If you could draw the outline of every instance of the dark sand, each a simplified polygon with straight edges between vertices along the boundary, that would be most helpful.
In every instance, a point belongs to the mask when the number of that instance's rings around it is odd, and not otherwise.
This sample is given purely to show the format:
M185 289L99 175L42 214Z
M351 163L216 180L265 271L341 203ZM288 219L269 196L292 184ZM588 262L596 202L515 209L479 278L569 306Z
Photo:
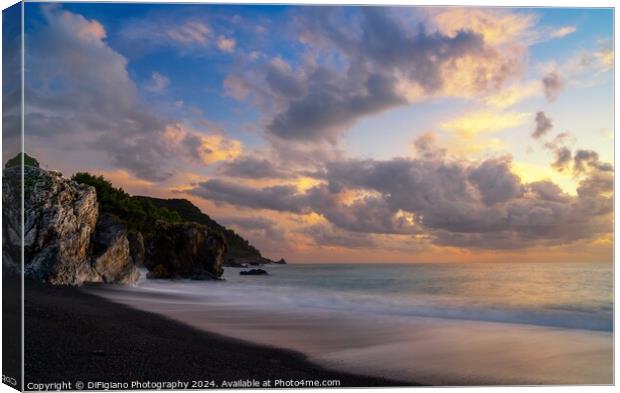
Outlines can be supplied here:
M252 380L340 380L340 387L408 386L412 385L383 379L342 373L324 369L307 361L302 354L257 345L198 330L158 315L129 308L83 292L75 288L49 286L27 282L25 297L25 362L26 382L91 381L113 382L144 381L179 381L214 380L218 385L221 381Z

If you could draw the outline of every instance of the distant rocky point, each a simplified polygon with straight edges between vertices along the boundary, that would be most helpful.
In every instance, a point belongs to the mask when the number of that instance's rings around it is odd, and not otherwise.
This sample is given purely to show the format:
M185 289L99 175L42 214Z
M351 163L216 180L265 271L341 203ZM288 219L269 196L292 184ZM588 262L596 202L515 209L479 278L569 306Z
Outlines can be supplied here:
M236 267L257 266L267 264L286 264L286 262L282 257L279 261L274 261L261 255L260 251L253 246L245 239L231 229L229 229L218 223L189 201L184 199L166 199L143 196L136 196L137 199L150 202L154 205L160 208L164 208L177 213L182 220L187 221L195 222L203 225L215 232L221 233L228 245L228 250L223 258L223 265L229 267Z
M163 199L131 196L101 177L83 173L75 174L71 180L64 178L60 172L43 170L36 160L26 155L24 170L24 277L60 285L80 285L86 282L133 283L139 279L138 267L145 266L149 271L147 278L169 278L220 279L224 266L258 266L266 264L285 264L284 259L273 261L262 256L257 249L235 232L220 225L188 201L181 199ZM3 173L3 274L20 272L21 244L21 156L8 161Z

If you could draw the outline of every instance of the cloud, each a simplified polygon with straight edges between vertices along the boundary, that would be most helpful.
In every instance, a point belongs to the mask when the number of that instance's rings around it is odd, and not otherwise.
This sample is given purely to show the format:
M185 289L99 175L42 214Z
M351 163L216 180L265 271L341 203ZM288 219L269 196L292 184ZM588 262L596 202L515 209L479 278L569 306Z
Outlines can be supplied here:
M566 147L560 147L555 150L556 160L550 165L555 169L560 172L562 172L569 169L569 166L572 159L572 153L570 149Z
M532 134L533 139L538 139L549 132L553 127L551 119L545 115L545 113L541 111L536 113L535 122L535 128Z
M557 72L552 71L546 74L541 80L545 96L549 102L555 101L559 94L564 88L565 83Z
M379 75L369 75L356 92L342 91L334 87L330 88L322 80L312 85L311 90L302 100L294 101L283 113L277 114L267 126L269 132L283 139L290 139L306 141L323 140L336 141L336 137L343 128L352 124L358 117L379 112L399 104L403 104L404 100L394 93L393 79Z
M279 211L288 211L296 213L302 213L307 210L303 200L297 194L297 188L293 186L273 186L260 189L246 186L236 183L216 179L212 179L198 184L192 189L188 191L188 193L207 199L223 203L253 208L264 209L269 209Z
M56 6L43 5L41 9L44 21L28 38L26 52L29 76L26 83L27 109L25 116L31 138L40 139L39 146L62 146L70 138L72 149L104 152L115 167L127 170L140 178L152 181L162 181L173 175L175 167L189 158L206 164L237 157L243 151L240 142L227 139L218 134L208 133L190 128L181 122L164 118L156 114L141 101L136 84L131 79L127 70L127 59L107 45L105 28L99 23ZM164 75L154 73L147 87L154 91L165 88L168 82Z
M505 159L498 159L496 160L488 160L484 162L478 167L470 171L468 180L476 186L481 195L482 202L486 205L492 205L513 199L523 194L524 190L519 177L513 174L510 169L510 161Z
M613 69L614 55L614 53L612 49L602 49L594 53L594 57L597 59L601 66L604 70L609 70Z
M204 164L210 164L215 162L232 160L240 156L243 152L243 146L241 142L237 140L227 138L222 135L213 133L207 134L198 132L181 123L168 125L164 134L164 138L168 146L177 148L185 152L192 159Z
M372 248L377 246L377 242L372 237L367 234L361 234L357 233L353 234L349 232L337 229L330 225L325 225L317 224L298 230L302 233L311 237L317 246L337 247L353 249L366 248Z
M243 156L234 160L222 164L219 168L219 174L226 176L242 178L256 179L273 178L271 179L291 177L291 174L279 168L271 161L267 159L248 156Z
M459 117L441 123L439 127L444 130L456 133L461 136L468 138L472 138L481 133L497 132L506 129L516 127L524 123L527 117L527 113L515 112L500 112L485 110L466 113Z
M270 242L280 242L285 241L284 231L279 227L276 221L262 217L224 217L217 219L228 227L236 228L246 234L248 233L257 234L261 237L261 244L268 240Z
M167 46L180 47L187 47L206 48L213 40L213 32L210 26L204 21L199 19L187 18L184 21L177 18L160 17L155 19L136 19L122 27L119 34L132 47L138 48L145 51L145 47L163 47Z
M238 76L233 74L229 74L224 80L223 84L225 93L229 96L234 98L239 101L243 101L248 96L250 92L250 88L246 84L244 80Z
M576 174L580 174L587 171L589 169L591 169L602 172L613 172L613 167L608 163L600 162L598 153L592 150L579 149L575 152L574 159L573 172Z
M446 155L446 150L438 146L435 134L431 132L427 132L414 139L413 146L416 151L418 157L421 157L427 159L434 159L438 157L442 157Z
M422 157L418 159L364 160L349 159L327 163L319 176L325 182L303 191L291 186L267 187L250 187L214 179L197 185L190 193L209 199L238 206L301 214L313 213L324 217L334 230L363 234L394 234L411 236L412 241L420 235L436 244L470 248L515 249L566 243L610 233L610 215L612 211L611 189L607 177L612 167L589 154L580 153L581 164L588 169L581 180L577 196L566 194L555 184L549 181L525 183L512 171L510 157L501 157L478 161L455 160L442 155ZM324 227L314 228L316 238L320 238L327 233Z
M277 65L272 61L252 66L240 67L229 75L225 84L228 94L243 101L249 98L267 114L266 130L268 134L290 141L335 143L345 130L363 117L404 105L416 100L438 96L453 96L466 97L500 89L506 81L520 74L523 64L523 46L515 45L508 49L503 41L486 41L483 32L464 28L456 32L433 29L433 23L414 25L399 18L390 8L364 7L352 9L353 16L343 16L338 9L330 7L317 7L295 16L295 29L308 54L294 67L284 64ZM313 60L322 57L335 58L337 65Z
M152 72L151 77L147 83L145 83L144 87L148 92L158 93L163 91L169 86L170 82L169 78L166 76L157 72Z
M433 20L441 32L452 35L457 35L459 31L466 30L473 31L481 34L486 42L492 45L513 44L515 40L524 38L530 35L530 31L534 26L536 22L536 16L529 14L511 12L506 10L485 8L467 7L446 7L439 10L437 15Z
M544 143L544 147L548 149L553 151L567 144L573 144L577 141L574 136L568 132L563 132L557 134L552 140Z
M484 98L484 103L490 106L503 109L513 106L527 98L541 94L540 93L540 86L538 81L531 81L524 84L517 83L492 93Z
M219 36L217 40L217 46L221 51L225 52L230 53L234 52L236 44L236 42L234 39L225 37L223 36Z
M551 37L556 38L562 38L573 33L577 30L574 26L564 26L554 31L550 34Z

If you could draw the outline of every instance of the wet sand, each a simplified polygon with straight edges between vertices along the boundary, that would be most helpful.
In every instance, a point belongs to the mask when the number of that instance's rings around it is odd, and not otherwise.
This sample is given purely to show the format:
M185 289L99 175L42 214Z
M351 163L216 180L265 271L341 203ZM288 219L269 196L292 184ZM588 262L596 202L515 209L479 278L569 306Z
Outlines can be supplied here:
M86 290L116 302L163 315L199 329L267 345L294 350L306 354L309 360L321 366L347 372L432 385L518 385L577 384L611 384L613 380L613 337L611 332L560 328L521 324L415 317L393 317L360 315L341 311L329 313L308 309L269 309L257 307L250 298L246 304L218 296L218 287L214 286L205 291L211 295L198 295L189 282L188 292L154 290L137 287L94 287Z

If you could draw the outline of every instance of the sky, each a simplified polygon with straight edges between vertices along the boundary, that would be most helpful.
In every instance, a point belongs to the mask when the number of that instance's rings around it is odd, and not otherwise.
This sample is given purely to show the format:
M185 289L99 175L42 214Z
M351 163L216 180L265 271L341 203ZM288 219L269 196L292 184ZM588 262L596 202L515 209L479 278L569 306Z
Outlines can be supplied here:
M88 3L47 4L25 3L25 148L47 168L60 170L68 176L80 170L100 174L132 194L189 199L217 221L236 230L269 257L296 262L501 262L520 261L596 262L612 260L613 178L613 13L611 9L519 8L187 5ZM11 124L16 112L5 109L4 124Z

